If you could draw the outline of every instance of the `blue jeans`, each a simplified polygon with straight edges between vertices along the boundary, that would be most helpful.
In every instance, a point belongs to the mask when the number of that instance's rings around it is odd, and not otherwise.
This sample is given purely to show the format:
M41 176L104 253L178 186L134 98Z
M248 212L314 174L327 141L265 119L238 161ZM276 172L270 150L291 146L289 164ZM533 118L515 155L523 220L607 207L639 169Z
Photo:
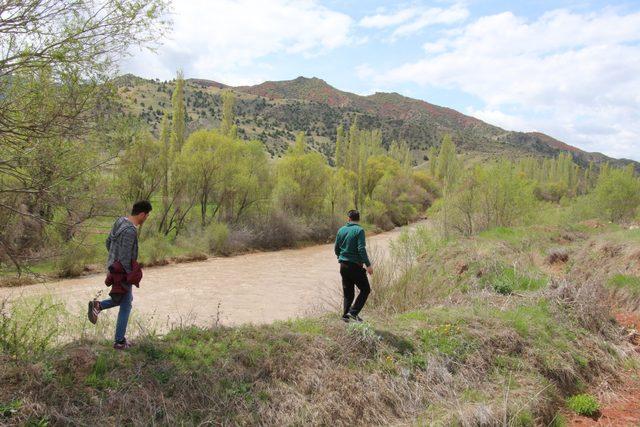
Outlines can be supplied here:
M120 301L116 302L111 298L100 302L100 306L102 310L111 308L119 305L119 311L116 324L115 338L115 342L122 342L125 340L125 336L133 300L132 290L122 295Z

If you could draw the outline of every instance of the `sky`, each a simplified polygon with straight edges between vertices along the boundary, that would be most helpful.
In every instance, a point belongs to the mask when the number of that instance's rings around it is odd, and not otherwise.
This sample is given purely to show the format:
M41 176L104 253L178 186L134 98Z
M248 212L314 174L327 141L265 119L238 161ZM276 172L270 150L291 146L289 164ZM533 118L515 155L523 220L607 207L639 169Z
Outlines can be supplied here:
M365 95L381 92L394 92L460 111L509 130L540 131L587 151L598 151L613 157L640 160L640 0L614 2L567 0L508 1L504 0L430 1L319 0L174 0L171 16L173 28L155 51L135 49L121 64L121 71L149 78L171 79L180 68L188 78L204 78L231 85L248 85L270 80L288 80L301 76L321 78L338 89Z

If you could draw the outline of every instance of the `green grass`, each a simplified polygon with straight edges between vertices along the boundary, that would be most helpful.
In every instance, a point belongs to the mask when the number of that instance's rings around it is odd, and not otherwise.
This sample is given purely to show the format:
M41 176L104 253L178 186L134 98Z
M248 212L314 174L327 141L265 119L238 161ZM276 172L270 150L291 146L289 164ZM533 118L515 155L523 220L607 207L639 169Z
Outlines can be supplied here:
M95 362L91 372L85 380L85 385L101 390L116 387L118 382L109 377L109 373L118 367L118 363L113 356L113 353L103 353L98 356Z
M567 406L572 410L578 414L584 416L592 416L596 415L599 411L600 407L598 402L596 398L588 394L577 394L579 395L572 396L567 399Z
M463 360L472 349L473 341L462 333L461 327L457 325L448 323L434 328L418 330L418 333L422 348L426 352L438 353L452 358L458 360Z
M490 274L483 277L482 282L490 286L498 293L505 295L515 292L532 291L538 290L547 285L548 279L544 277L532 277L517 270L513 267L508 267L500 266L498 269Z
M629 275L620 274L616 274L608 280L607 285L610 289L625 291L629 293L634 297L640 297L640 277Z
M21 400L17 399L6 403L0 403L0 417L9 417L19 411L23 404Z
M325 329L323 325L319 319L311 318L300 318L296 319L280 322L276 322L276 325L279 325L294 332L301 334L318 335L322 335Z

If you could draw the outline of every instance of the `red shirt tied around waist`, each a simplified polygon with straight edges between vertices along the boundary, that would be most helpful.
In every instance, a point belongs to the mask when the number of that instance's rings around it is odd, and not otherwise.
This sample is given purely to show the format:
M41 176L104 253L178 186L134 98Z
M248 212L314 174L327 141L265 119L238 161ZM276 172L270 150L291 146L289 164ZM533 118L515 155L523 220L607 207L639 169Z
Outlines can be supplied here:
M121 217L115 221L106 241L106 247L109 252L107 263L108 272L105 281L105 285L110 286L110 298L102 301L93 300L88 302L88 319L92 323L96 325L99 313L103 310L115 307L119 307L116 325L114 349L121 350L128 349L131 345L125 336L132 305L133 297L132 284L138 288L143 275L141 267L137 261L138 253L138 229L146 220L152 208L150 201L137 201L133 206L130 215Z
M111 287L110 295L125 294L131 290L131 285L135 285L138 289L143 276L142 268L138 262L133 260L131 263L131 271L127 272L119 261L114 262L109 268L105 281L105 285Z

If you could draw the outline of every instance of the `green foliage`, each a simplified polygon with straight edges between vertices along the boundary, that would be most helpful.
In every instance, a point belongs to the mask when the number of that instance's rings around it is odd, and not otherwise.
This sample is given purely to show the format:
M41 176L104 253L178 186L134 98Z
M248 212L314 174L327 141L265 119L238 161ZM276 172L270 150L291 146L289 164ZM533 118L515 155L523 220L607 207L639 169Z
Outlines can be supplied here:
M510 294L517 291L534 291L544 287L547 283L547 279L543 278L534 278L522 273L513 267L506 267L500 266L490 274L483 276L482 280L484 283L489 285L497 292L504 295Z
M155 234L144 239L140 244L140 252L139 257L141 262L148 265L156 264L165 262L172 252L172 246L168 238L161 234Z
M329 180L329 169L323 156L316 152L305 153L306 146L304 136L299 133L295 145L276 163L276 183L274 191L274 200L276 209L304 217L315 215L322 211L325 198L326 187Z
M148 200L159 189L163 182L163 146L147 131L142 131L134 137L132 143L118 159L115 176L116 180L115 186L117 193L127 206L139 200Z
M93 243L82 240L73 239L68 242L63 243L59 249L61 253L55 262L55 267L60 277L76 277L81 275L84 271L86 266L96 261L98 253L97 248Z
M449 134L446 134L443 138L436 164L435 176L439 179L445 189L451 189L455 184L458 178L460 170L460 165L457 156L455 146Z
M177 153L181 150L186 138L186 121L185 116L186 114L184 100L184 80L182 71L178 71L175 83L175 88L172 95L172 109L173 107L172 120L171 145L173 150Z
M593 164L590 164L589 168L582 172L579 166L574 163L571 153L562 153L554 158L529 158L523 159L517 162L518 173L530 180L536 182L535 193L536 197L541 200L557 202L563 197L574 197L579 194L584 194L592 188L592 181L595 174Z
M18 399L17 399L5 404L1 404L0 402L0 416L5 417L10 417L21 409L23 405L22 401Z
M64 322L59 321L65 314L64 305L54 302L49 298L41 298L36 302L25 300L14 302L9 308L5 302L0 303L0 349L2 353L19 358L37 358L52 348L65 328Z
M616 222L633 219L638 212L638 208L640 205L640 179L635 176L632 168L624 169L612 169L606 173L601 174L598 180L597 185L594 191L595 202L600 215L604 219Z
M234 139L238 138L237 137L237 128L235 124L235 114L234 110L235 106L235 95L229 90L225 90L222 94L222 117L220 131L223 135L228 136Z
M437 203L432 207L432 212L441 222L445 235L453 232L468 235L493 227L508 227L518 224L525 224L532 218L536 202L533 193L532 183L517 173L514 165L506 160L483 166L477 166L465 172L463 176L458 180L458 184Z
M100 390L115 387L118 383L107 375L117 366L117 362L110 355L102 353L98 356L94 364L90 373L85 380L86 385Z
M431 329L424 329L419 331L419 336L424 350L428 352L434 352L460 360L464 358L470 349L472 344L469 338L464 336L461 332L461 327L456 324L447 323Z
M340 168L344 168L345 166L347 154L347 144L346 137L343 125L339 125L337 129L336 136L336 142L334 155L336 167Z
M567 400L567 406L576 413L580 415L587 416L592 416L596 415L599 411L600 407L598 402L596 398L588 394L579 394L569 397Z
M205 233L207 240L208 248L211 253L226 255L228 254L228 249L229 229L227 225L223 223L212 223L206 228Z

